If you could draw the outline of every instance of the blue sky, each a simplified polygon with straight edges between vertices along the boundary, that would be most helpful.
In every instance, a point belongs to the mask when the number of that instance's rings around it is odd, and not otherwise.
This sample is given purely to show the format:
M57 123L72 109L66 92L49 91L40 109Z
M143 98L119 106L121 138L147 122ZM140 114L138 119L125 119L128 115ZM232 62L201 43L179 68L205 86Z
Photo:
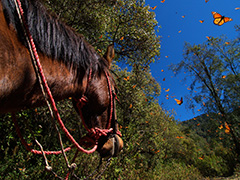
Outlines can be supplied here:
M161 42L161 51L160 49L161 56L160 60L151 66L151 70L152 74L160 84L162 88L162 92L159 99L159 102L163 108L169 111L173 110L176 112L175 119L181 121L190 119L204 112L198 112L196 107L195 113L185 107L185 102L180 106L176 104L175 98L179 99L182 97L190 95L187 89L191 82L181 82L185 74L180 74L175 77L173 72L168 70L168 66L172 63L177 63L184 59L182 56L184 43L188 42L192 44L201 44L207 40L206 36L218 37L224 35L231 39L237 38L238 34L233 26L240 24L240 10L235 10L235 8L240 7L240 0L210 0L206 4L205 0L167 0L163 3L159 0L146 0L145 3L151 7L158 6L153 10L156 14L156 18L160 27L158 34L162 37ZM211 12L215 11L225 16L233 19L233 21L225 23L221 26L217 26L213 24L213 18ZM169 88L169 93L164 91ZM165 99L168 93L169 99ZM205 21L202 23L198 22L201 20ZM169 96L175 96L173 99ZM164 77L166 81L162 81Z

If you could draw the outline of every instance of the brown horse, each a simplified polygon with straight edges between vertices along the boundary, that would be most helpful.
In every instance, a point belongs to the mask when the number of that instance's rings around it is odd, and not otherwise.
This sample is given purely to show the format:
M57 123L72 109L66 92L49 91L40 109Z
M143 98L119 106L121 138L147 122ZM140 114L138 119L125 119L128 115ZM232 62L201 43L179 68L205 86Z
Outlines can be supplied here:
M92 46L87 43L82 35L80 35L53 16L49 14L44 6L36 0L22 0L22 6L24 10L24 16L34 40L48 85L50 88L53 96L56 101L71 97L74 99L80 99L84 93L87 98L87 104L82 108L81 113L88 128L95 128L106 129L110 115L111 104L110 95L107 77L109 80L111 88L114 91L115 86L114 81L109 71L110 64L114 56L113 46L109 46L104 57L102 57L96 52ZM41 106L46 104L43 97L32 63L30 54L26 44L25 36L18 17L14 1L10 0L0 0L0 113L15 112L19 110ZM98 143L102 145L98 150L102 157L107 156L111 154L115 156L118 152L113 153L114 146L111 139L100 138ZM123 148L123 143L121 138L117 136L119 143L117 148L119 152ZM111 127L116 126L112 122Z

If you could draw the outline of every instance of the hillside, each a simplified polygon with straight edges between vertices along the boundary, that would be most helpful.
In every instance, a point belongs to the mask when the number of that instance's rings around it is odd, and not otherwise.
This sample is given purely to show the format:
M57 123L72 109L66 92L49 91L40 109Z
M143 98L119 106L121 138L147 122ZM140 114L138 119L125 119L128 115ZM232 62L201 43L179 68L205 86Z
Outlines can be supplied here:
M220 125L216 119L216 115L212 114L213 115L206 114L202 114L202 115L195 117L189 120L184 121L180 123L182 125L185 132L189 131L193 131L197 133L196 134L206 139L208 143L211 139L216 139L216 131L218 131Z

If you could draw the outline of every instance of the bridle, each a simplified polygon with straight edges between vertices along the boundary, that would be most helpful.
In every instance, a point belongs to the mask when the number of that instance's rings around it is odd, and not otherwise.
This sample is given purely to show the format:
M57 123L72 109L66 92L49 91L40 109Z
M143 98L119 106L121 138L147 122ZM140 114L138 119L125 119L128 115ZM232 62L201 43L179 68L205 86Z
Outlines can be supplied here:
M16 8L18 13L22 28L24 32L30 53L33 63L34 68L40 83L41 88L50 110L51 111L52 119L56 118L58 123L60 127L68 138L74 145L79 151L89 154L94 152L98 147L98 142L99 138L103 136L107 136L111 133L115 140L117 135L121 136L120 132L116 130L116 124L117 122L115 118L115 107L114 107L116 95L112 89L110 81L110 74L106 71L104 71L107 80L109 92L110 100L110 112L108 124L107 129L93 128L88 128L83 118L81 109L87 102L87 97L83 94L81 98L79 99L74 98L77 104L78 110L82 119L82 121L88 133L85 137L81 138L80 143L77 143L73 136L69 132L61 119L51 92L43 72L42 68L36 48L23 14L24 14L21 4L20 0L15 0ZM66 151L72 149L68 147L65 151L62 146L62 151L38 151L30 148L24 140L22 142L29 151L38 154L59 154ZM87 141L94 147L90 150L86 150L80 146L85 145ZM91 80L92 72L91 67L89 71L88 82L86 88L87 89L89 85ZM47 95L50 99L48 101ZM21 136L19 132L19 136Z
M93 144L98 144L99 137L106 136L113 139L113 145L112 156L117 156L119 148L119 141L116 135L120 136L121 137L122 136L120 131L118 130L117 129L117 124L116 113L115 102L117 98L115 91L112 87L110 79L111 76L108 71L105 70L104 73L107 81L109 98L110 99L110 103L108 108L110 109L106 129L101 129L97 127L91 128L88 127L85 120L83 116L82 109L88 102L88 99L86 95L90 85L92 77L92 70L90 67L86 86L85 90L80 99L74 98L73 99L73 100L76 104L77 109L81 118L83 125L88 132L88 133L85 137L81 139L81 143L89 147L95 145ZM85 139L87 141L87 145L86 143L84 144ZM91 146L88 142L92 142Z

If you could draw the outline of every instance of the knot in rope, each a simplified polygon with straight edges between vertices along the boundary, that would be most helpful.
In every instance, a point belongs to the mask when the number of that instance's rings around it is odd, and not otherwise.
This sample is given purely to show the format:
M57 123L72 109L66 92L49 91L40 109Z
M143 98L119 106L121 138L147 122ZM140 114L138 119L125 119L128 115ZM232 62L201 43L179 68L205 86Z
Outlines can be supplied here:
M96 128L91 128L89 134L89 136L97 141L101 136L106 136L113 131L113 128L107 129L102 129L95 127Z

